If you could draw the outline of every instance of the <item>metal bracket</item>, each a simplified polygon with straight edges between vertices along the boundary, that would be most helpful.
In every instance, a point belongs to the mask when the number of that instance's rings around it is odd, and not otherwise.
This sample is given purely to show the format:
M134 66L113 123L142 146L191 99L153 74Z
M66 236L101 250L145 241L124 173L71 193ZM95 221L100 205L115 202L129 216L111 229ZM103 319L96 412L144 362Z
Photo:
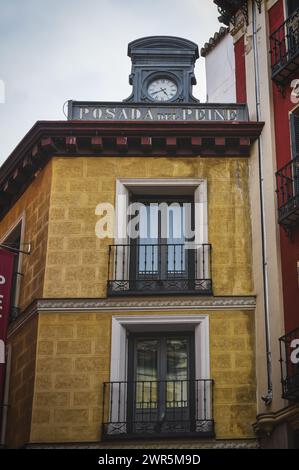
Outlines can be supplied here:
M286 95L286 87L284 85L277 83L276 82L277 89L278 87L279 92L284 99Z
M27 255L30 255L31 253L31 244L30 242L28 243L22 243L21 246L26 246L28 247L26 251L16 248L14 243L6 243L0 244L0 250L2 247L2 249L13 252L14 253L19 253Z
M294 241L293 240L293 233L292 228L285 226L283 226L283 228L290 242Z

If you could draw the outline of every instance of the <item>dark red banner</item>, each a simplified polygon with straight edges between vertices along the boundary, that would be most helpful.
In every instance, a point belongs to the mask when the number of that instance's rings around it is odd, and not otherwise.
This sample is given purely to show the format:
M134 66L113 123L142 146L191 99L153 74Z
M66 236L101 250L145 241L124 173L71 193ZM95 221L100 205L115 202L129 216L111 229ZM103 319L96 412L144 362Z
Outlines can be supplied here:
M14 254L4 250L0 248L0 406L2 403L2 397L4 385L5 373L5 348L7 333L8 323L10 308L11 292L13 276ZM1 415L1 408L0 413Z

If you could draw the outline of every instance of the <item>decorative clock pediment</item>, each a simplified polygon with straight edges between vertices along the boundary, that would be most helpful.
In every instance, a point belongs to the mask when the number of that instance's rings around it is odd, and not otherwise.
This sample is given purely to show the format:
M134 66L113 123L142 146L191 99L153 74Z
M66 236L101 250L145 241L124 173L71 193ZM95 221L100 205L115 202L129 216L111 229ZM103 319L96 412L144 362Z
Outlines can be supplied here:
M195 63L199 56L198 47L195 43L183 38L167 36L153 36L135 40L128 45L128 55L132 61L132 70L129 78L129 82L133 87L131 96L125 100L125 102L166 103L198 103L198 101L192 94L192 86L196 84L196 79L194 73Z

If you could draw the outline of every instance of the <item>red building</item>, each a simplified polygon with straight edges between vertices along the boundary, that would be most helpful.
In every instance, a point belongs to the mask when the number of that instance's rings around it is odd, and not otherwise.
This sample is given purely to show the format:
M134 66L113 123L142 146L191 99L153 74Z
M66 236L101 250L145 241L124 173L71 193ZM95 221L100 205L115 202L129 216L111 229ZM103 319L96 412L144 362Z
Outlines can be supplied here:
M253 230L253 258L257 258L256 266L263 271L262 279L263 289L258 290L258 278L255 279L257 295L264 303L264 326L256 316L257 340L257 362L262 355L261 350L265 349L265 370L257 364L258 393L258 416L254 427L261 437L261 446L266 447L299 448L298 420L299 416L299 0L214 0L220 14L219 21L228 27L234 46L235 85L237 102L247 102L250 118L266 121L257 149L257 165L253 172L259 180L260 207L252 201L252 222L260 228L261 238L260 263L255 248L255 235ZM264 377L267 373L268 392L263 395L259 394L266 382ZM257 211L261 216L261 224L258 223ZM278 322L282 328L282 335L279 334Z
M273 100L274 111L277 170L278 220L280 225L282 272L284 299L285 327L287 332L299 327L299 290L298 286L299 236L299 126L299 93L297 97L292 93L297 79L299 85L299 0L278 0L269 11L269 22Z

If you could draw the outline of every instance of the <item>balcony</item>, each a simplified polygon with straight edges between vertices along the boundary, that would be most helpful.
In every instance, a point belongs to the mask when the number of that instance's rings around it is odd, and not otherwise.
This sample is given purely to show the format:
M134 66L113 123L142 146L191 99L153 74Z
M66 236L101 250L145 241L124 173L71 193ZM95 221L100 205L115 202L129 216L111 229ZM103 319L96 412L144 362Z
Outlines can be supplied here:
M212 295L211 264L211 244L196 245L191 244L142 244L136 243L128 245L110 245L109 250L108 275L108 296L124 295L191 294Z
M280 354L281 372L282 394L282 398L286 399L290 401L299 401L299 326L298 328L284 336L279 339L280 343Z
M299 223L299 156L291 161L276 173L278 206L278 222L288 230L295 226Z
M173 381L149 381L127 382L108 382L103 384L103 439L137 438L180 437L189 436L214 437L214 424L212 411L213 407L213 380L177 380Z
M272 74L272 79L279 85L283 87L285 85L292 79L299 69L299 7L270 37L270 47Z
M228 26L229 26L230 22L233 22L235 16L238 11L239 10L243 8L247 8L247 0L214 0L214 3L217 5L220 16L218 20Z

